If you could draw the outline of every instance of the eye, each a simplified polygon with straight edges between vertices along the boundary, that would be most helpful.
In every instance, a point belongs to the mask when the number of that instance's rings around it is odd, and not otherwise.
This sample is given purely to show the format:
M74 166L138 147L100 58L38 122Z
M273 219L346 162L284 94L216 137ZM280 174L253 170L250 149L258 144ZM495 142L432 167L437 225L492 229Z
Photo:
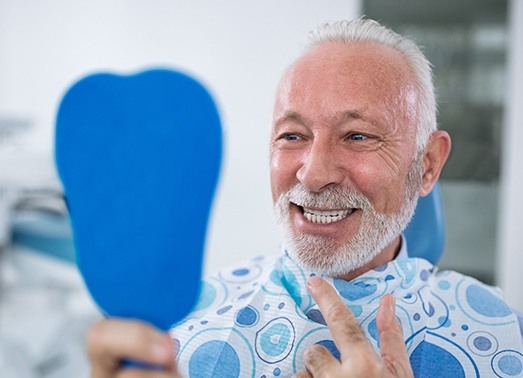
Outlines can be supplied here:
M281 138L287 141L296 141L300 139L300 136L298 134L294 133L284 133Z
M360 133L352 133L348 135L346 139L355 141L359 141L368 139L369 138L365 135Z

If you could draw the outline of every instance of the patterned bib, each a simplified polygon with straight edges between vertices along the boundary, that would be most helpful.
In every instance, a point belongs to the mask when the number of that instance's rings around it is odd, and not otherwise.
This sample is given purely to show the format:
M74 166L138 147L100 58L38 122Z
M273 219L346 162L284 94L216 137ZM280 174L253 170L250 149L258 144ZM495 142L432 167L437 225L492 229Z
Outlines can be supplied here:
M376 322L376 316L380 298L388 292L396 295L396 314L401 323L410 360L415 377L523 377L523 345L517 318L502 299L497 289L485 285L474 279L452 271L437 272L434 266L425 260L417 258L398 259L376 268L351 281L325 278L337 291L354 314L367 338L379 355L379 340ZM204 280L198 305L191 315L171 330L176 345L179 370L186 377L287 377L304 368L302 357L304 351L313 344L322 344L339 359L339 353L321 313L306 288L306 279L314 273L301 269L287 254L279 258L257 258L247 264L225 270Z

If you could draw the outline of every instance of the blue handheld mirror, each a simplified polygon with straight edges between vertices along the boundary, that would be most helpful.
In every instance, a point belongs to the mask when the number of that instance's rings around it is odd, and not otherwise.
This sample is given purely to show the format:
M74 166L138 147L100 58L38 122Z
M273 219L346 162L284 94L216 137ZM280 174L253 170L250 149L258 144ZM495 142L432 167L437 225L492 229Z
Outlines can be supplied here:
M141 319L165 331L191 311L198 297L207 224L218 178L222 152L222 134L218 111L210 94L198 81L182 73L165 69L155 69L128 76L101 73L88 76L78 81L66 92L59 106L56 124L56 162L69 210L74 237L77 263L89 291L100 309L109 316Z

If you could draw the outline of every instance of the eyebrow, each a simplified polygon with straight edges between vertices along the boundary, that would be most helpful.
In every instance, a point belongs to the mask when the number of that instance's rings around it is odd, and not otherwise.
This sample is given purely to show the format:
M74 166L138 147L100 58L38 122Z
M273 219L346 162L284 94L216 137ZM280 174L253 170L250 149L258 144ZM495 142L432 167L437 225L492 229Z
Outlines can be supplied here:
M356 110L350 110L340 114L337 118L340 120L338 121L352 120L359 119L373 123L369 118L364 116L360 111Z
M294 111L285 111L283 115L277 118L274 123L275 126L278 126L283 123L288 121L292 121L301 124L305 125L311 121L308 120L298 113Z
M358 110L347 110L349 111L342 112L338 114L334 117L336 123L340 124L346 121L355 120L362 120L376 126L377 122L372 118L368 117L364 115ZM297 112L290 110L285 112L282 116L277 118L275 122L275 126L277 126L284 122L290 121L298 123L306 126L312 122L311 120Z

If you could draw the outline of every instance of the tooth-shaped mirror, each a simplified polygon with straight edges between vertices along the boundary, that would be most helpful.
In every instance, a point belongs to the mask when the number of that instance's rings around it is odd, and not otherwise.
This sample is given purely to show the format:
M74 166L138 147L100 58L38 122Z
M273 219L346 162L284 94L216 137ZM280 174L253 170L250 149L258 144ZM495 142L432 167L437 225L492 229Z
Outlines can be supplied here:
M222 150L222 131L216 106L208 91L195 79L176 71L165 69L154 69L127 76L104 73L91 75L76 82L65 94L58 109L56 125L56 162L69 210L74 237L77 263L90 293L103 312L110 316L139 318L165 330L188 314L197 300L208 219L219 174Z

